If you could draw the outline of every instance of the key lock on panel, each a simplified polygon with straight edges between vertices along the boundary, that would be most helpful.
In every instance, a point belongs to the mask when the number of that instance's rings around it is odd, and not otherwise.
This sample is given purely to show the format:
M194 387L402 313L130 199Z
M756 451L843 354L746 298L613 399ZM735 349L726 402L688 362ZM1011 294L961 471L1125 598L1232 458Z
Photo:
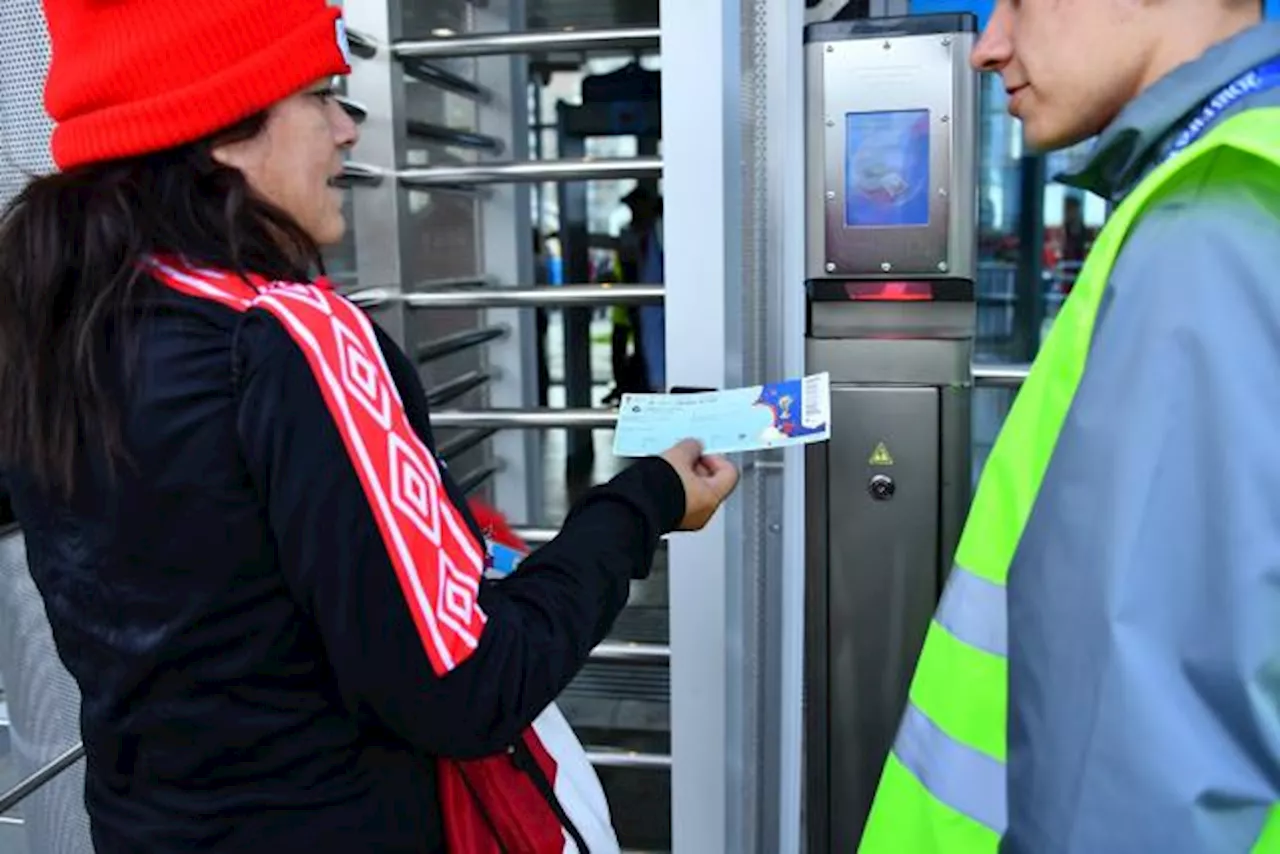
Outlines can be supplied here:
M955 549L969 501L971 360L975 321L977 128L976 75L968 66L977 20L968 14L865 19L811 24L805 31L807 373L829 371L832 391L832 441L807 449L806 694L808 851L854 852L906 699L910 678Z

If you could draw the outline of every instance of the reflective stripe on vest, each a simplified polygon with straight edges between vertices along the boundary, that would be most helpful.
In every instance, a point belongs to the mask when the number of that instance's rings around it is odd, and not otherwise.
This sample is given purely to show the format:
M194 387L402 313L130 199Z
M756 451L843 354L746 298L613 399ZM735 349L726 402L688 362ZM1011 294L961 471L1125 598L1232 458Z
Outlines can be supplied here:
M1005 764L967 746L947 735L913 703L909 703L892 749L898 759L935 798L993 831L1002 832L1006 827Z
M902 765L942 802L998 833L1005 828L1006 808L1003 761L952 737L911 700L908 705L892 749ZM1007 607L1004 587L956 565L951 572L934 620L957 642L1001 659L1007 655Z
M958 566L953 568L945 588L935 619L955 637L962 642L994 655L1005 657L1007 653L1007 607L1004 587Z
M1008 415L983 472L956 555L956 564L928 631L910 688L909 703L884 770L859 848L861 854L996 854L1006 824L1007 629L1006 582L1009 568L1085 366L1098 307L1125 237L1152 199L1176 174L1195 165L1205 156L1229 148L1280 168L1280 109L1252 109L1228 119L1174 159L1154 169L1122 203L1104 227ZM1274 810L1253 851L1280 854L1280 813Z

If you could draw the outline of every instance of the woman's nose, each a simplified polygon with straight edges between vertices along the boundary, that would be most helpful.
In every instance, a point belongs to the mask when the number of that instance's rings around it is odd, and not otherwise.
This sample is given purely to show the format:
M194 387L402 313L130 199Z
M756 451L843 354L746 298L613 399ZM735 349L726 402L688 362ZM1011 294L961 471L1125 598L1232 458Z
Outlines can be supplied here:
M330 108L334 111L330 118L336 144L341 148L351 148L358 142L360 133L358 124L355 120L337 101L333 101Z

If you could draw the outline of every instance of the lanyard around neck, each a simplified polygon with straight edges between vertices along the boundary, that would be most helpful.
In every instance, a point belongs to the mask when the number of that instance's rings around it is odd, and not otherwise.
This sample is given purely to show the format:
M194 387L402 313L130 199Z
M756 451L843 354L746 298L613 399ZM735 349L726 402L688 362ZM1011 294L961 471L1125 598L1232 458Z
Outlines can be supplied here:
M1280 86L1280 56L1246 72L1232 81L1208 99L1186 126L1176 134L1161 158L1161 164L1177 155L1200 139L1229 109L1245 97Z

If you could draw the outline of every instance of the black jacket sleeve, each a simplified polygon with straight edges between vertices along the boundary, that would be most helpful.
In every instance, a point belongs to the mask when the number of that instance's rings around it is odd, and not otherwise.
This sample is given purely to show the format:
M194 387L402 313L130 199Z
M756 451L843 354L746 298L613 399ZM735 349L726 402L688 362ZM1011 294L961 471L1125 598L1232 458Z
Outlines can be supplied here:
M684 512L684 490L674 470L661 459L645 459L581 498L557 538L528 558L510 579L482 584L478 602L488 618L475 649L452 670L439 677L429 659L370 503L306 356L280 323L261 309L248 312L236 337L238 425L247 467L276 540L278 560L300 608L314 622L344 703L368 725L390 731L420 751L462 758L493 754L512 742L573 678L626 603L630 579L646 573L659 538L677 525ZM402 406L419 437L430 447L430 432L420 383L405 383L400 369ZM382 340L387 360L407 364L404 356ZM461 495L441 471L456 507Z

